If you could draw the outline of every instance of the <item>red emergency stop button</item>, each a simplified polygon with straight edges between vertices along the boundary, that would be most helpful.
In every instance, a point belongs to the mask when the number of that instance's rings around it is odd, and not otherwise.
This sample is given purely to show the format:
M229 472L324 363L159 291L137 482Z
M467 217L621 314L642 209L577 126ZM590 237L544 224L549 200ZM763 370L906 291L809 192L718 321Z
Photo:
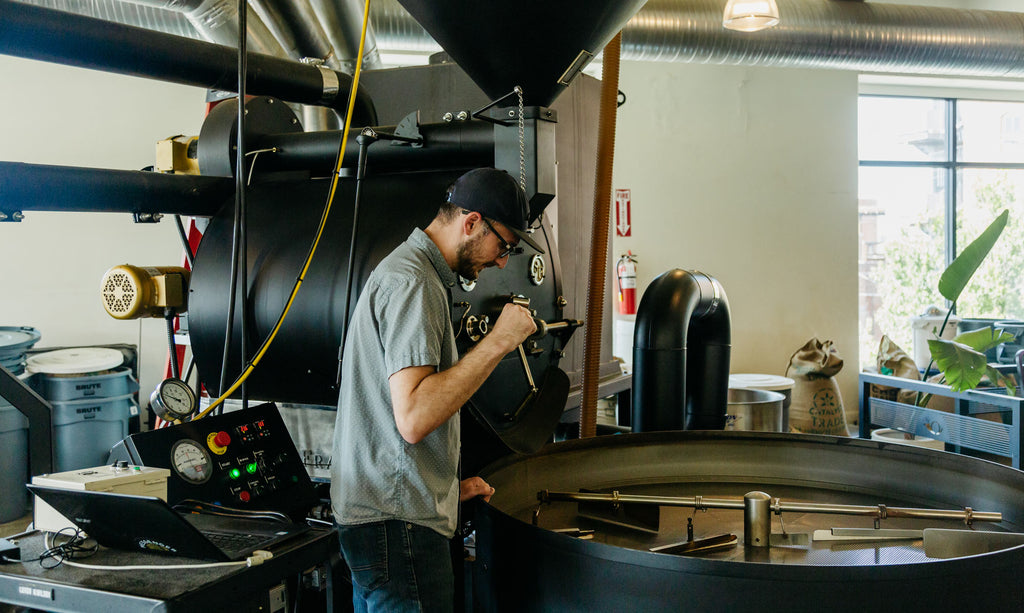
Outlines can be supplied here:
M226 432L220 431L218 432L212 432L208 433L206 441L209 449L214 453L218 455L223 455L227 452L227 447L231 442L231 436Z
M239 498L242 502L249 502L251 498L251 496L249 492L244 490L238 494Z

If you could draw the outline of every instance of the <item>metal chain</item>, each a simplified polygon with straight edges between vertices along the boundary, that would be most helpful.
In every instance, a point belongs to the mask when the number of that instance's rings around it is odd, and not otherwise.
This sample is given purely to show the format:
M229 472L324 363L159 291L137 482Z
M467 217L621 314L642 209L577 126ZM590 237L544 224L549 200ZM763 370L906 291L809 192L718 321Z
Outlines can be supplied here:
M524 104L523 91L521 87L517 85L514 90L518 95L518 130L520 154L520 186L525 194L526 188L525 153L524 111Z

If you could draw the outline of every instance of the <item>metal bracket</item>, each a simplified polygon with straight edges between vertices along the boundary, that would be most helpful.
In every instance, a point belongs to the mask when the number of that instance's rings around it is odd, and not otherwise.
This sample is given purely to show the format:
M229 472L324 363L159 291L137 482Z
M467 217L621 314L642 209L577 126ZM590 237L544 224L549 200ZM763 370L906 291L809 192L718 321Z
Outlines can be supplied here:
M51 430L52 432L52 406L3 366L0 366L0 395L29 420L29 467L32 475L44 474L52 472L53 464Z
M423 135L420 130L420 119L418 110L404 117L396 126L393 134L406 140L396 140L391 143L394 146L411 146L415 148L422 148L424 143Z

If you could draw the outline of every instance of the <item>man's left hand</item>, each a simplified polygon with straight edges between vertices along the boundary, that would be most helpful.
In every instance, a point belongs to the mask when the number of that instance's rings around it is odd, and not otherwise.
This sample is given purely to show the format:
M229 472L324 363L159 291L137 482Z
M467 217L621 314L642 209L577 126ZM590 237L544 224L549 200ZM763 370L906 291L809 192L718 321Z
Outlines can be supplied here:
M464 502L478 496L482 497L484 502L488 502L495 490L480 477L471 477L460 482L460 502Z

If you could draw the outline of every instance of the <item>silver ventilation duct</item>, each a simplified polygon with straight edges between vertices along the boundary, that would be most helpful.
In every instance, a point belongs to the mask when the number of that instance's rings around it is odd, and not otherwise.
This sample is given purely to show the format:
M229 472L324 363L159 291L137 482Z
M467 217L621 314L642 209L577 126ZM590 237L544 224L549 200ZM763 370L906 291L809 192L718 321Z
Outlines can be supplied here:
M885 4L847 0L777 0L782 18L780 26L754 34L729 31L721 27L723 0L650 0L623 29L622 60L840 69L868 72L892 72L959 76L1024 77L1024 13ZM420 52L438 49L437 45L395 0L376 0L370 8L377 38L382 49Z
M861 71L996 77L1024 77L1024 14L1017 13L884 4L843 0L777 0L782 21L775 28L755 33L742 33L725 30L721 25L722 4L721 0L650 0L623 30L622 57L633 60L837 69Z
M144 6L183 16L199 35L199 37L209 42L236 47L238 39L238 18L237 3L233 0L125 0L121 2L112 2L112 4L131 4ZM283 49L267 27L250 8L247 13L247 47L253 52L280 57L284 56ZM121 21L129 25L144 25L125 21ZM110 0L101 0L101 2L111 3Z
M341 70L350 74L354 73L359 47L363 15L362 3L358 0L310 0L310 4L325 32L338 60ZM383 68L373 28L369 26L364 43L363 64L364 69Z
M433 53L441 50L440 46L426 31L406 10L397 0L374 0L371 4L371 20L379 47L391 51L414 53Z
M284 2L277 0L251 0L252 6L285 50L285 55L297 59L308 58L318 60L331 69L339 69L339 64L327 36L307 0L291 0Z
M167 33L235 47L238 38L237 27L237 6L235 0L30 0L24 3ZM248 44L251 51L280 57L284 56L283 50L257 15L250 10L248 16Z
M26 4L57 10L133 26L140 27L175 35L193 38L198 38L196 30L182 14L148 6L134 4L118 0L29 0Z
M782 21L776 28L756 33L731 32L721 27L722 0L650 0L623 30L622 58L628 60L839 69L862 71L991 77L1024 77L1024 14L1018 13L886 4L848 0L778 0ZM180 13L137 6L118 0L29 0L30 3L196 38L195 28ZM367 49L422 53L441 49L396 0L375 0L371 5L371 22L375 36L368 36ZM352 14L363 3L359 0L311 0L322 25L342 64L354 57L354 46L359 37L359 21L352 19L325 19L322 5L334 5L335 16ZM211 4L212 0L133 0L180 10L177 6Z

